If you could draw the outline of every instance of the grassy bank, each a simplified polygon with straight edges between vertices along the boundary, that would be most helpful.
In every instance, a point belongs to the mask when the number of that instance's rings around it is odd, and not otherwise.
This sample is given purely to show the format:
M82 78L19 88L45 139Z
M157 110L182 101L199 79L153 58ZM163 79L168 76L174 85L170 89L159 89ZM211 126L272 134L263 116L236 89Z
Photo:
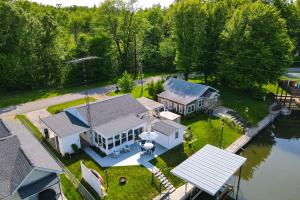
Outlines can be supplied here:
M144 87L140 86L135 86L131 93L131 95L135 98L146 97L152 99L152 98L149 94L147 88L147 87L145 84ZM125 94L120 91L118 92L112 92L107 95L112 96L113 96L121 94Z
M64 109L76 106L83 104L87 103L86 102L85 98L81 98L83 99L78 99L73 101L65 102L67 103L58 104L48 107L47 110L49 112L52 114L55 114L63 111ZM92 97L89 97L89 101L92 102L96 101L96 99Z

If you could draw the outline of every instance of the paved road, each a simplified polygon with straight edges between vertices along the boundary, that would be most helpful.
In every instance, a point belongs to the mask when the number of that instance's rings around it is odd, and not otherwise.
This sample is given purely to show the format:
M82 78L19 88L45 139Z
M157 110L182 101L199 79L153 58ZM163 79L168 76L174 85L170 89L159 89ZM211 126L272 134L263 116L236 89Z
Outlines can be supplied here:
M49 107L49 106L58 104L78 99L83 98L84 98L86 92L82 91L80 92L67 94L50 98L34 101L5 108L0 109L0 118L6 117L18 114L26 113L32 111L38 110ZM116 86L117 85L107 85L109 86L100 87L92 89L89 90L89 95L93 96L94 95L103 95L115 90ZM156 77L152 77L145 79L144 78L144 83L146 83L152 80L155 81L159 80L163 77L161 76L154 76ZM139 85L143 82L141 80L137 80L135 84Z

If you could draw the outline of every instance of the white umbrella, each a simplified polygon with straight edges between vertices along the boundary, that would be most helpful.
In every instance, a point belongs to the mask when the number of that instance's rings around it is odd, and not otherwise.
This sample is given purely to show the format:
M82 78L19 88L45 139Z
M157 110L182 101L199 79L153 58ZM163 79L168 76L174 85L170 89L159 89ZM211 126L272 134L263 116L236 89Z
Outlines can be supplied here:
M155 132L144 132L140 134L139 137L143 140L147 140L151 141L155 140L158 136L159 135Z

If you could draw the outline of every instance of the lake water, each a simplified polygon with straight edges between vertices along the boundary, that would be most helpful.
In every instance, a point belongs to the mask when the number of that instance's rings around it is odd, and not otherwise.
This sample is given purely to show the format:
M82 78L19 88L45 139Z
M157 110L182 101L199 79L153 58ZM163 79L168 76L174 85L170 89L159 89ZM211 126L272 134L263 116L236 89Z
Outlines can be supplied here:
M239 154L247 158L246 164L243 168L240 187L239 196L239 200L300 200L300 112L299 112L287 117L281 117L276 120L273 127L272 125L268 127L255 138L245 148L245 150Z

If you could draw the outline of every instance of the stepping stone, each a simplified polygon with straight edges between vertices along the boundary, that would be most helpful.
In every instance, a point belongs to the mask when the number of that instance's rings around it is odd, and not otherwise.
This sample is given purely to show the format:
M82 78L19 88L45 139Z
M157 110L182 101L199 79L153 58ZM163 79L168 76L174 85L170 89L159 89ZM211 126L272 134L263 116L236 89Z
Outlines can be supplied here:
M160 172L153 174L157 177L163 174Z
M170 191L169 189L169 193L173 193L176 189L173 187Z

